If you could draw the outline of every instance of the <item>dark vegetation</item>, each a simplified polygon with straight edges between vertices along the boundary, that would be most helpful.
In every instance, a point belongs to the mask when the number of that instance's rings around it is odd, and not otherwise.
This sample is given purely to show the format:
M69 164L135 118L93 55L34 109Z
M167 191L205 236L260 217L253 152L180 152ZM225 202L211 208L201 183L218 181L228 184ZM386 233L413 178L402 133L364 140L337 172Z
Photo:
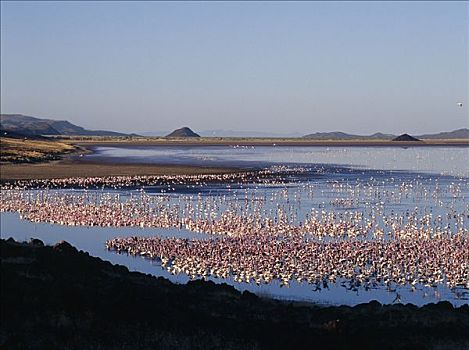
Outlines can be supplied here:
M196 281L183 285L174 284L165 279L128 271L126 267L111 264L78 251L65 241L52 247L44 246L40 240L32 240L28 243L17 243L11 239L1 241L1 313L0 348L5 349L301 349L323 348L330 349L461 349L469 347L469 305L455 309L448 301L419 308L409 305L397 305L383 306L376 301L354 307L325 307L260 298L248 292L241 293L227 285L217 285L211 282Z
M34 140L51 140L50 138L40 135L35 135L25 134L20 132L10 131L3 129L0 128L0 137L3 137L17 139L23 139L23 140L27 139Z

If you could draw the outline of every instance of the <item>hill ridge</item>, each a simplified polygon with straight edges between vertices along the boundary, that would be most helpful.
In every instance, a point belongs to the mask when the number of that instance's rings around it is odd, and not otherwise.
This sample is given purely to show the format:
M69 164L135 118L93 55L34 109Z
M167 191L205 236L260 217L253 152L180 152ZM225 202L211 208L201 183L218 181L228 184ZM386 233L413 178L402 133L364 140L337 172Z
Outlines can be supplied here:
M34 117L20 114L0 114L0 130L2 130L2 134L8 132L30 136L54 135L99 136L129 136L129 134L103 130L89 130L65 120L58 120Z
M399 135L388 134L379 132L369 135L363 135L349 134L344 132L338 131L331 132L318 132L305 135L302 137L306 139L323 140L355 140L359 139L368 140L376 140L380 139L387 140L391 140L399 136ZM452 131L429 134L416 135L414 137L421 140L422 139L469 139L469 128L461 128Z

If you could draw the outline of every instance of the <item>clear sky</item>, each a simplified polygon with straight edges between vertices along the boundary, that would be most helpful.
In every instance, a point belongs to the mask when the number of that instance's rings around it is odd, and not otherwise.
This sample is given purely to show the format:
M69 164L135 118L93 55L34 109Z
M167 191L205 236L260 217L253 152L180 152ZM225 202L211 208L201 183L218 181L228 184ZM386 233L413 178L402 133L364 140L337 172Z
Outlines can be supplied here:
M132 132L168 130L187 125L195 130L218 129L307 133L321 131L416 133L444 131L469 126L468 102L468 2L137 2L1 2L1 112L64 119L88 128ZM456 106L459 101L464 102L464 108Z

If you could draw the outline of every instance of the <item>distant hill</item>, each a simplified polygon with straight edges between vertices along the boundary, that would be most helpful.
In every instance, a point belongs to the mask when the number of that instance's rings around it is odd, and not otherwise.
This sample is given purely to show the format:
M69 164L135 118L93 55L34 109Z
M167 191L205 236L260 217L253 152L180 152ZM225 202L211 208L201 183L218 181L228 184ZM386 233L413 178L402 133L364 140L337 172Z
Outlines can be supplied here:
M44 119L18 114L0 114L0 128L3 134L5 132L9 132L28 136L49 135L72 135L95 136L130 136L127 134L101 130L88 130L67 121L54 120L50 119Z
M403 134L391 140L394 141L413 141L413 142L417 141L417 142L422 140L419 140L419 139L409 135L410 134Z
M302 137L305 138L315 140L381 140L390 140L395 139L398 135L379 133L380 132L370 135L359 135L349 134L342 132L337 131L335 132L321 132L309 134ZM424 139L469 139L469 129L465 128L454 130L454 131L420 135L414 137L421 140Z
M294 138L303 136L301 133L279 133L273 132L251 131L241 131L233 130L217 129L212 130L208 130L200 131L199 134L204 137L236 137L240 138L241 137L245 138L247 137L268 138Z
M435 134L427 134L415 136L418 138L421 139L469 139L469 129L467 128L461 128L463 129L458 129L453 131L447 132L442 132Z
M200 137L200 135L199 135L191 130L191 129L187 127L182 127L184 128L177 129L172 132L165 137Z
M197 133L202 137L216 137L239 138L246 138L250 137L263 138L295 138L303 136L301 133L277 133L273 132L251 131L239 131L235 130L215 129L210 130L206 130L200 131ZM142 132L138 132L139 135L146 136L160 136L169 134L169 131L144 131Z
M380 139L389 140L395 137L395 135L389 134L377 133L370 135L359 135L349 134L342 132L337 131L333 132L319 132L303 136L303 138L311 139L316 140L355 140L359 139L368 140L376 140Z
M164 131L146 131L138 132L138 134L142 136L155 137L161 137L170 133L170 131L166 130Z

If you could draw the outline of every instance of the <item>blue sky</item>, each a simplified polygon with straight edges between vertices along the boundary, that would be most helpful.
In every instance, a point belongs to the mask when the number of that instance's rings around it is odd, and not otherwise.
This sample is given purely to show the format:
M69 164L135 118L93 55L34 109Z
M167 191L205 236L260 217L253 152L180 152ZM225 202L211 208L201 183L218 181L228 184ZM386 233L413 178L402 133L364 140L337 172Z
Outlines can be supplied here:
M329 131L337 130L360 133L385 132L432 132L468 127L468 2L115 2L1 2L1 113L14 113L68 120L89 128L134 132L172 129L186 125L196 130L219 129L266 131L278 133ZM462 109L456 106L459 101L466 103Z

